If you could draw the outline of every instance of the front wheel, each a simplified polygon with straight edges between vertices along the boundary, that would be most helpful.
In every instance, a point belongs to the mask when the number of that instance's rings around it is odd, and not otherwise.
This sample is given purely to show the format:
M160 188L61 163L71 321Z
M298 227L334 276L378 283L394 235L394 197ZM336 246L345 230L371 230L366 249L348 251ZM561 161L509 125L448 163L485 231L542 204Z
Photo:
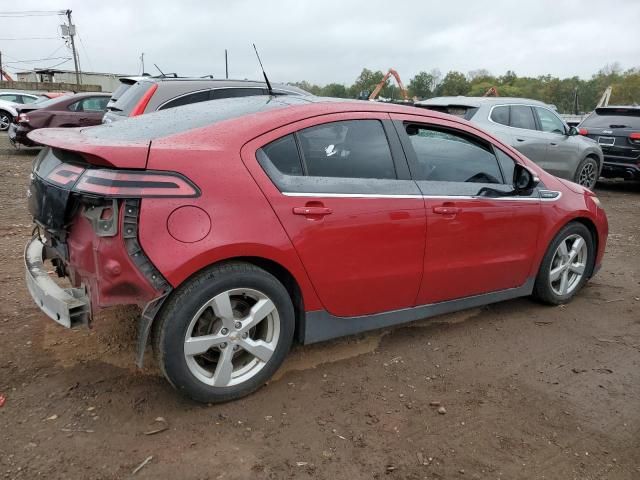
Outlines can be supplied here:
M8 130L12 120L12 115L11 115L7 112L3 110L0 110L0 131L4 131Z
M177 289L162 310L157 327L155 347L163 373L173 386L196 401L214 403L236 399L255 391L267 381L282 363L292 344L295 322L292 301L283 285L271 274L250 264L232 263L209 269Z
M586 157L580 164L576 170L574 181L580 185L590 189L594 188L598 179L599 164L593 157Z
M552 241L544 257L538 273L534 287L533 296L542 302L554 305L564 304L570 301L584 285L592 271L595 259L594 241L591 232L584 224L573 222L562 228Z

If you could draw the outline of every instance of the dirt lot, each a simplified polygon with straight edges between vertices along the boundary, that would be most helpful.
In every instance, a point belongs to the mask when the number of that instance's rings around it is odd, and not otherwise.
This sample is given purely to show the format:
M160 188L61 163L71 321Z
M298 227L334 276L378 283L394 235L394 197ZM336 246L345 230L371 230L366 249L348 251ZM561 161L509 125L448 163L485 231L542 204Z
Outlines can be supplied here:
M308 347L297 347L275 379L250 398L219 406L200 406L178 396L151 366L141 372L133 366L135 310L123 309L101 315L93 330L68 331L46 319L33 304L23 283L22 249L31 231L24 193L34 152L13 152L2 133L0 143L0 257L3 266L0 311L0 394L7 398L0 410L0 478L126 479L147 457L152 459L135 474L135 478L225 479L272 478L369 479L373 478L432 479L470 478L475 479L640 479L640 207L640 185L607 182L597 188L609 214L611 230L604 268L570 305L551 309L523 298L408 326ZM166 431L148 435L166 425Z

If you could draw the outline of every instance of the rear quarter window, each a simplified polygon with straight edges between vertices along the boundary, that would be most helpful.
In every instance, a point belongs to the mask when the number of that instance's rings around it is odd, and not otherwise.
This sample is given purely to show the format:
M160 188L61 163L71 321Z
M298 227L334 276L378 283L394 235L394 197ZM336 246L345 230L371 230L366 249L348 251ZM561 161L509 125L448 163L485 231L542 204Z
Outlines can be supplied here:
M148 90L152 87L153 83L146 81L141 81L133 85L122 94L110 108L115 113L126 116L130 114Z

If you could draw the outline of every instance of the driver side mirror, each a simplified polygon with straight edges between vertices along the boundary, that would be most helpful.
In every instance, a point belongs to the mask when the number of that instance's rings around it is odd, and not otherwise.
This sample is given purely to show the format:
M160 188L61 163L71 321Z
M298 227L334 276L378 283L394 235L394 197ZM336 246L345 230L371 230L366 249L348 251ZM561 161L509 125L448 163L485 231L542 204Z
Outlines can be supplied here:
M514 192L519 195L524 195L528 194L538 185L540 181L538 177L526 167L520 164L516 164L514 169L513 180L513 184Z
M574 136L579 135L579 130L578 128L574 126L570 126L567 135L570 136Z

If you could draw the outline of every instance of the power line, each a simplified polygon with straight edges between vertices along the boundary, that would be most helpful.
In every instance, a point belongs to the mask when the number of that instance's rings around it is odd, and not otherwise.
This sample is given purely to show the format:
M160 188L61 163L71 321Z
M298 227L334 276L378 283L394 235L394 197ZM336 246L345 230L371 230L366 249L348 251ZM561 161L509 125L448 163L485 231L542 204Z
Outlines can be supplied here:
M45 57L47 58L43 58L28 60L18 60L6 62L4 62L5 64L24 63L35 63L40 61L55 60L63 59L70 60L73 58L69 57Z
M41 16L62 15L65 13L62 9L58 11L0 11L0 17L24 17Z
M0 41L14 41L33 40L48 40L57 39L61 37L14 37L12 38L0 38Z

